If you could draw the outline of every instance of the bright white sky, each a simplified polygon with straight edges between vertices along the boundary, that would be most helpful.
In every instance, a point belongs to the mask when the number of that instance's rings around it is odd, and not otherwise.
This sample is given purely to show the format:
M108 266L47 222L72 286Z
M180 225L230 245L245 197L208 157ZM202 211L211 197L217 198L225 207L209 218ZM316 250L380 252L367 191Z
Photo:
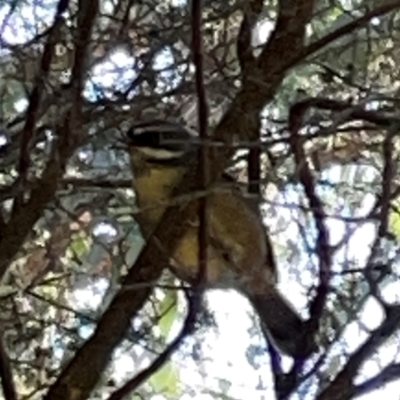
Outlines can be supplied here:
M204 361L200 364L188 359L183 360L176 356L173 360L180 366L179 370L181 381L192 388L200 391L205 387L219 392L218 384L220 377L233 384L229 393L236 399L270 399L270 392L264 388L271 384L267 357L259 357L260 363L264 366L255 371L247 362L246 351L250 340L256 344L262 343L260 338L250 337L247 331L253 324L249 315L252 309L244 298L233 292L214 291L207 293L219 326L219 331L210 330L206 335L203 350ZM101 65L95 67L92 78L94 82L111 89L121 81L121 66L127 66L123 78L132 79L125 74L133 74L131 67L133 60L121 51L116 51ZM48 12L36 7L34 14L31 7L23 7L20 13L21 18L13 18L4 30L3 38L12 43L24 43L29 29L25 22L35 23L38 17L48 19ZM364 265L374 233L373 224L366 224L355 233L350 240L348 257L358 260L360 267ZM281 282L279 287L283 293L290 294L289 300L301 311L307 302L302 287L285 269L285 265L281 262ZM390 343L379 353L379 362L374 359L366 363L363 369L364 376L371 376L376 373L387 363L392 361L398 347L397 343ZM371 300L365 305L362 321L371 330L380 323L383 317L381 308L375 301ZM383 389L364 396L362 400L374 400L379 396L385 396L385 400L399 400L400 383L392 383ZM343 340L350 349L357 348L367 336L353 323L347 330ZM82 307L87 300L93 307L96 301L100 304L102 300L102 290L77 290L76 295ZM284 241L289 237L299 237L299 232L289 209L281 208L280 217L288 221L288 229L279 239ZM136 369L131 358L122 354L115 365L120 377L129 376ZM328 222L332 243L337 243L345 233L346 228L343 222L332 219ZM385 297L391 301L399 301L400 283L396 282L389 285L385 290ZM262 44L267 38L272 25L261 22L255 42ZM299 193L294 190L289 190L274 201L280 204L290 201L296 202ZM174 61L166 50L156 60L157 67L161 68ZM340 178L341 168L336 167L328 171L325 178L334 181ZM374 198L366 196L364 207L360 214L366 213L371 205ZM214 400L213 395L203 394L194 397L199 400ZM0 27L6 13L6 9L0 9ZM21 111L26 105L26 101L22 101L17 106ZM261 391L256 389L261 381L264 387ZM155 396L152 400L162 400L163 396ZM187 400L194 398L188 395L181 398ZM342 362L341 357L337 356L334 360ZM179 328L178 324L174 329L175 333ZM310 273L309 279L313 278Z

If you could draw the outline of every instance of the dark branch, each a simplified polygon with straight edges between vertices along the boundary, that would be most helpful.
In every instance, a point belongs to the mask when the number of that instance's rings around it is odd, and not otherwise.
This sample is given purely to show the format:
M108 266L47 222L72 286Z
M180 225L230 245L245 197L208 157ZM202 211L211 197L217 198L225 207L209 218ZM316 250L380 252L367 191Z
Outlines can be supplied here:
M3 393L5 400L17 400L17 396L11 367L7 353L3 343L3 339L0 339L0 374L1 384L3 391Z
M393 156L393 140L399 129L400 124L396 123L389 128L384 140L382 151L384 159L384 164L382 178L381 204L380 217L379 219L380 223L378 231L378 236L381 238L386 236L388 228L390 203L392 192L392 184L395 171Z
M320 39L310 44L303 49L302 53L298 55L291 60L293 66L299 63L309 56L315 53L340 38L353 32L357 29L367 25L372 19L380 17L393 11L400 7L400 0L395 0L395 1L379 6L367 12L361 17L328 34Z
M316 252L320 261L319 270L319 286L310 310L310 316L312 331L315 332L318 327L319 320L322 314L328 292L330 273L331 261L331 251L329 243L329 233L325 221L325 214L323 204L319 197L316 194L314 178L310 169L299 132L302 126L304 116L313 102L305 101L296 104L291 107L289 114L289 131L291 136L290 145L294 156L299 179L302 184L310 206L311 212L314 218L318 234L316 241Z
M361 365L400 327L400 307L398 306L386 307L386 318L379 328L373 331L373 332L367 341L356 351L351 355L346 365L333 380L326 389L323 390L319 395L316 400L350 400L357 392L357 386L353 385L353 381L358 372Z
M208 144L208 107L204 81L204 66L203 51L202 28L202 4L201 0L193 0L192 5L192 51L195 68L195 79L197 96L198 124L199 134L202 145L199 150L198 157L199 180L201 183L200 188L206 191L208 187L210 179L209 174L209 159L208 155L209 151ZM198 255L200 267L198 273L195 288L199 301L202 294L203 285L206 279L207 273L208 224L208 219L207 206L208 200L206 195L199 199L199 207L198 212L200 224L198 234L199 253Z
M178 335L167 347L149 366L123 385L120 389L116 390L107 400L121 400L130 393L135 390L161 368L163 367L173 354L179 347L185 338L191 334L192 334L195 328L196 318L199 308L199 304L197 300L197 295L193 296L187 296L188 300L188 312L183 327Z
M245 3L243 13L243 17L237 40L237 52L242 74L243 80L246 80L248 73L254 68L256 63L256 59L253 53L254 50L252 46L252 31L259 15L261 13L263 6L263 0L253 0Z
M268 42L264 48L258 60L260 69L264 71L279 71L283 70L286 72L288 68L295 64L292 60L299 57L304 51L306 27L312 18L315 0L306 0L299 2L292 2L289 0L281 0L279 3L279 12L275 27Z
M72 92L74 103L73 109L68 111L65 116L61 116L56 131L58 136L47 166L40 179L31 191L29 200L22 205L24 189L15 201L11 217L0 238L0 252L2 256L0 263L0 279L4 274L11 260L15 257L27 235L31 231L32 227L41 216L45 207L54 197L60 179L64 172L67 160L78 145L82 126L81 122L82 103L83 61L75 60L72 76L75 86ZM32 93L28 109L24 132L22 137L21 148L20 176L24 176L27 171L29 158L29 143L32 138L34 128L36 121L36 112L39 106L43 81L39 80ZM83 2L85 9L84 16L77 26L82 29L78 33L79 43L76 44L76 48L81 55L85 54L96 12L97 6L92 6L98 2L92 0ZM68 5L68 1L60 0L58 5L54 28L55 32L50 35L43 54L41 68L44 69L42 79L49 70L55 43L54 38L63 20L62 16Z
M36 81L28 100L28 107L26 113L26 117L20 144L19 175L22 184L25 182L30 162L29 151L29 146L32 140L36 123L37 115L41 100L42 93L46 79L50 71L51 64L58 38L59 32L64 20L63 15L67 9L69 4L69 0L59 0L53 24L49 30L47 39L41 60L39 69L37 72ZM23 202L23 197L19 196L14 203L13 213L17 213Z
M384 385L397 380L400 379L400 364L393 364L386 367L378 374L372 378L355 387L353 397L358 397L369 393L374 390L378 389Z

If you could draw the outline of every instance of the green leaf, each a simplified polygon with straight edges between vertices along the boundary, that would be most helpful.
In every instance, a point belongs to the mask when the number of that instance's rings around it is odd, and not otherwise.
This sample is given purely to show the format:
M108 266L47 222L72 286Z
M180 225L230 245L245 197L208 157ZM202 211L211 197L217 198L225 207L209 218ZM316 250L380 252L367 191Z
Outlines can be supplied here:
M392 203L393 207L389 213L389 230L396 238L400 239L400 213L399 208L400 210L400 204L399 200L396 200Z
M177 296L177 292L174 290L166 290L164 299L160 302L159 307L159 312L162 317L159 321L159 327L162 335L165 339L167 337L175 320L177 316L177 305L178 301Z
M86 235L82 234L77 234L79 235L74 235L73 239L71 242L70 248L73 253L79 258L86 254L89 248L89 240L90 240Z
M171 398L175 398L179 397L180 393L179 380L179 371L170 361L159 370L154 374L153 374L149 380L150 385L151 385L155 392L160 393L167 397Z

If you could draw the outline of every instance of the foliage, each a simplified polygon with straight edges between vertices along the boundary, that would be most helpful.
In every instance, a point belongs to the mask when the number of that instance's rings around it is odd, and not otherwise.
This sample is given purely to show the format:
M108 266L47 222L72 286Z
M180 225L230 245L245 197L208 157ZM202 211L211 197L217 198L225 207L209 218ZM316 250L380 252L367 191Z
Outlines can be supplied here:
M375 398L380 393L394 400L400 372L398 342L400 326L399 291L399 143L399 1L340 0L268 1L202 1L202 25L197 24L190 5L182 0L82 0L36 1L7 0L0 3L0 338L0 373L4 399L34 398L83 400L87 398L211 398L219 399L260 398L326 399ZM177 119L195 128L204 121L198 117L197 104L201 90L195 79L196 67L204 73L200 88L206 91L210 127L219 141L239 140L244 149L253 141L260 145L262 208L278 261L281 290L304 317L309 318L318 337L319 351L306 360L279 359L265 344L253 312L238 294L215 292L206 294L193 331L188 336L184 316L190 310L182 284L160 266L158 258L146 263L154 251L140 253L144 243L138 226L129 160L123 140L129 125L149 116ZM228 165L239 179L247 180L247 165L240 150L236 162ZM201 36L203 65L193 61L192 34ZM215 171L226 168L231 154L221 153ZM173 237L179 221L165 227L165 235ZM176 348L167 347L178 337Z

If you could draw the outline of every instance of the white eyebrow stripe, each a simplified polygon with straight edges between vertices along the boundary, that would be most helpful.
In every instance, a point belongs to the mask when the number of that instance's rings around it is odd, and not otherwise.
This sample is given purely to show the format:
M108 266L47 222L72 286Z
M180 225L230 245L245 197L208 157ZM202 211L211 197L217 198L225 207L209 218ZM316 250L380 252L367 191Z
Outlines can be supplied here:
M145 134L150 132L171 133L175 133L181 131L185 131L189 136L193 137L197 137L198 135L196 131L188 127L184 126L180 126L165 124L166 125L158 124L153 124L155 125L148 124L150 125L142 126L136 126L138 127L133 126L132 129L133 134L136 135Z
M176 159L181 157L186 153L184 150L180 151L171 151L163 149L157 149L149 147L137 147L136 150L143 153L145 155L154 159L165 160L172 159Z

